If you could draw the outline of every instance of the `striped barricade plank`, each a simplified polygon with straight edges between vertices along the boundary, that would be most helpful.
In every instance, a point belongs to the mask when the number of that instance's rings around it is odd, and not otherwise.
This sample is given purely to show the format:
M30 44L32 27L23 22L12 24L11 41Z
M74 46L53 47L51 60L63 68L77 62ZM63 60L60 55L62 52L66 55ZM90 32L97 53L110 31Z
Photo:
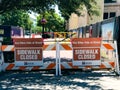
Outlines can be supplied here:
M40 68L40 66L35 66L30 70L39 70Z
M19 70L26 70L27 67L25 66L21 66L20 65Z
M115 66L115 62L102 62L102 64L100 66L101 69L110 68L114 68Z
M5 70L44 70L55 69L56 64L54 63L48 63L44 64L41 68L41 66L15 66L15 64L7 64L4 66Z
M73 66L72 62L65 62L61 63L61 69L78 69L87 68L100 69L106 69L104 68L108 69L106 68L110 69L108 68L114 68L115 67L115 63L113 62L102 62L100 66Z
M55 63L50 63L47 67L46 69L54 69L56 65Z
M12 70L15 66L15 64L8 64L5 69L6 70Z
M14 45L2 45L2 51L14 51ZM50 45L45 45L43 46L43 50L56 50L56 48L55 44L48 44Z
M51 44L47 45L43 45L43 50L56 50L56 45L54 44Z
M102 44L106 49L110 50L114 50L114 48L108 43L106 44Z
M28 66L30 67L24 66L15 66L15 64L6 64L5 66L5 70L46 70L55 69L56 65L55 63L45 63L42 67L38 66L30 66L32 67ZM114 68L115 64L114 62L102 62L100 66L74 66L73 67L72 62L62 62L61 65L61 69L78 69L87 68L100 69L108 69L106 68L110 69L108 68Z
M56 44L46 44L44 45L43 46L43 50L56 50ZM14 45L2 45L2 51L14 51ZM60 50L72 50L72 46L69 44L60 44Z
M60 44L60 50L72 50L72 45L68 44Z
M80 67L76 66L72 66L74 65L72 63L68 63L69 65L70 66L74 69L78 69Z
M2 45L2 51L14 51L14 45Z

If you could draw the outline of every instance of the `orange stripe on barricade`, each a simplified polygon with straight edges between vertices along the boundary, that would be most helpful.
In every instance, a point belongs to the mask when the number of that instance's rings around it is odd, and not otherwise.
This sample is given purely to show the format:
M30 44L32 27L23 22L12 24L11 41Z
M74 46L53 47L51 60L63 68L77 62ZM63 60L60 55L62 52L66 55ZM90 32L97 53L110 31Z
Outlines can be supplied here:
M68 63L70 67L75 68L73 69L78 69L78 66L73 66L73 64L72 63Z
M109 62L112 67L115 67L115 62Z
M44 50L50 45L43 45L43 50Z
M48 65L46 69L53 69L55 67L55 63L52 63Z
M103 44L104 47L109 50L114 50L114 48L109 44Z
M93 67L91 66L85 66L86 69L91 68Z
M51 45L50 43L50 45L46 44L47 45L43 45L43 50L56 50L56 46L55 45Z
M65 69L65 68L61 63L61 69Z
M56 50L56 46L55 46L50 50Z
M67 44L61 44L62 47L66 50L72 50L72 48Z
M21 70L25 70L26 68L26 66L20 66L19 69Z
M12 70L12 68L16 65L14 64L9 64L6 68L6 70Z
M101 63L100 68L101 69L103 69L107 67L105 65Z
M14 47L10 49L12 50L10 51L14 51Z
M35 66L31 69L34 70L39 70L40 68L40 66Z
M8 45L2 45L2 51L4 51L7 46Z

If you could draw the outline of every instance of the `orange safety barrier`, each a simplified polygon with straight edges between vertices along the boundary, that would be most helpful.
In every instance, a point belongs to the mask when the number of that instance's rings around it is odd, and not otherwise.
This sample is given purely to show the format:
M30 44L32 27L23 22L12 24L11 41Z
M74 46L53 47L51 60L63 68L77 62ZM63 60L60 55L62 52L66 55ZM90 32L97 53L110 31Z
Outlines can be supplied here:
M47 69L45 70L49 69L47 70L51 69L55 69L55 63L47 63L43 66L42 67L40 66L28 66L30 67L26 66L15 66L15 64L13 63L5 63L4 66L5 70L38 70L42 69L40 70L44 69L42 70Z
M41 69L45 70L44 69L48 70L51 69L55 69L56 65L56 63L50 62L47 63L47 62L42 65L44 66L28 66L30 67L26 66L15 66L15 63L10 63L12 64L8 63L4 63L4 66L5 70L43 70ZM114 68L115 66L115 62L113 61L102 61L100 66L73 66L73 63L71 62L61 62L61 69L75 69L86 68L101 69L110 68ZM56 44L44 44L43 46L43 50L56 50ZM60 50L72 50L72 45L70 44L65 44L61 43L63 44L59 44L60 48ZM2 45L2 51L14 51L14 45ZM104 44L103 42L102 47L103 47L102 49L104 48L108 50L114 50L113 46L107 43Z
M46 44L44 45L43 46L43 50L56 50L56 45L54 44L48 44L50 45ZM14 45L2 45L2 51L14 51ZM71 45L67 44L60 44L60 50L72 50Z
M42 66L30 66L32 67L28 66L30 67L24 66L18 66L20 67L16 66L14 65L16 64L11 64L5 63L5 68L4 66L5 70L46 70L55 69L56 65L56 64L52 62L50 63L43 63L45 64L41 67ZM115 67L115 63L113 62L102 62L100 66L73 66L72 62L62 62L61 65L61 69L79 69L86 68L99 69L105 69L114 68Z

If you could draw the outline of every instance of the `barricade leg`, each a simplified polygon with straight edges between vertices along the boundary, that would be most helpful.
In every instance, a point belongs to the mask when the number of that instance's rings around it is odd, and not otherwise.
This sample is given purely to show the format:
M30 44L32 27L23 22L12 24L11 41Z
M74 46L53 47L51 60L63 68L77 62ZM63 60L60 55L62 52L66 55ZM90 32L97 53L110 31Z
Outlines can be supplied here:
M59 42L57 40L56 45L56 76L61 75L61 66L60 55L60 51Z
M61 63L60 54L60 50L59 41L58 43L58 48L57 46L58 52L58 57L59 69L59 75L61 75Z
M58 76L58 42L56 42L56 76Z

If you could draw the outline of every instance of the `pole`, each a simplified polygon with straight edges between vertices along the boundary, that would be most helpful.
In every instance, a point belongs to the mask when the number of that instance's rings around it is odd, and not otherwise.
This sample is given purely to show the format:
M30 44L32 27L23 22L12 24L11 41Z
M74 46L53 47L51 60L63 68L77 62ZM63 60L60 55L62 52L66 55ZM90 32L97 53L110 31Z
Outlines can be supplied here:
M0 73L2 70L2 59L3 61L2 56L2 48L0 51L0 58L1 56L0 61ZM0 40L0 47L2 47L2 42Z
M56 76L58 76L58 40L56 43Z
M61 75L61 61L60 56L60 52L59 41L58 44L58 58L59 64L58 62L59 66L59 75Z
M118 54L117 41L114 41L115 47L115 49L116 53L115 51L116 56L115 65L115 72L119 75L120 75L119 66L119 61Z
M0 37L0 58L1 56L0 61L0 72L3 71L5 71L4 66L3 67L4 63L4 59L2 49L2 45L3 37Z
M45 28L44 24L42 24L42 38L44 38L44 28Z

